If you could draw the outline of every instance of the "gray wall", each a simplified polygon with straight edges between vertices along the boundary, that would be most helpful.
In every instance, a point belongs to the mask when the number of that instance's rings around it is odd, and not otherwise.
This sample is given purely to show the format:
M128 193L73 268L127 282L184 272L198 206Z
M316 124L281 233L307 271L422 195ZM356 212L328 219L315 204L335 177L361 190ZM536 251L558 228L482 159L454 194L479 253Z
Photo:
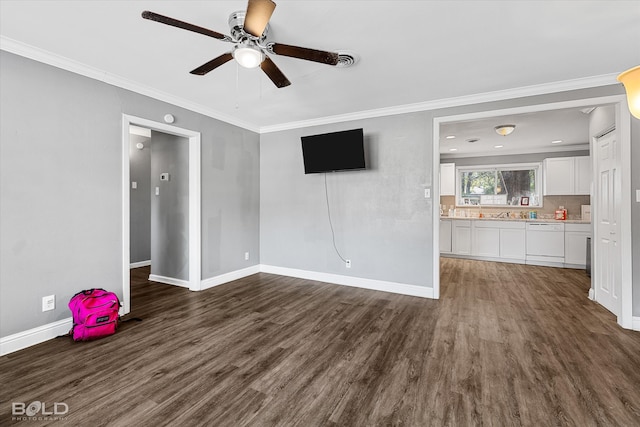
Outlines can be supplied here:
M425 113L408 114L264 134L261 137L261 260L263 264L320 272L337 274L423 286L431 286L432 256L431 200L424 199L424 188L431 185L432 165L432 153L430 144L431 118ZM323 174L304 175L300 136L315 134L364 127L367 170L361 171L337 172L327 174L328 192L337 246L342 256L352 261L352 269L347 269L334 250L327 212Z
M2 51L0 55L0 250L0 337L70 317L66 304L73 293L90 286L104 287L121 293L121 198L121 117L123 113L158 121L168 112L176 117L176 126L202 132L202 270L204 279L259 263L351 275L431 287L432 231L431 202L422 197L424 186L431 186L432 117L445 116L624 93L620 85L386 117L260 135L171 105ZM326 217L321 175L303 175L299 136L362 126L366 130L370 167L368 171L331 174L328 179L338 247L354 263L348 271L333 252ZM640 203L632 203L634 316L640 315ZM640 121L632 118L632 189L640 188ZM41 313L41 297L55 293L57 310ZM244 261L244 252L251 252L251 260Z
M151 258L151 274L176 279L189 281L189 143L187 138L170 135L165 133L152 131L151 136ZM169 173L169 181L162 181L159 176L164 173ZM155 194L155 188L159 188L159 195Z
M151 151L150 138L140 135L130 134L130 181L138 184L136 189L131 188L130 193L130 262L133 263L151 260ZM143 143L144 149L136 149L136 143Z
M261 255L263 264L369 278L431 287L432 257L432 223L430 202L422 198L423 186L431 186L431 156L433 141L432 118L621 94L624 89L618 85L609 86L464 106L271 133L261 136ZM353 261L353 268L348 270L334 252L328 227L321 176L303 176L299 136L348 129L362 126L369 138L368 145L372 168L364 172L335 173L328 176L332 210L336 229L336 242L343 255ZM634 315L640 315L640 204L634 203L632 207L634 252ZM640 188L640 126L637 119L632 120L632 188ZM552 153L562 157L576 153Z
M176 116L175 126L202 132L202 269L203 279L244 268L259 263L259 134L156 100L15 55L0 51L0 264L0 336L6 336L70 317L66 304L73 294L88 287L101 287L116 291L121 297L122 245L122 113L161 122L166 113ZM56 294L56 309L45 313L41 311L41 297ZM247 250L253 255L248 262L243 259Z

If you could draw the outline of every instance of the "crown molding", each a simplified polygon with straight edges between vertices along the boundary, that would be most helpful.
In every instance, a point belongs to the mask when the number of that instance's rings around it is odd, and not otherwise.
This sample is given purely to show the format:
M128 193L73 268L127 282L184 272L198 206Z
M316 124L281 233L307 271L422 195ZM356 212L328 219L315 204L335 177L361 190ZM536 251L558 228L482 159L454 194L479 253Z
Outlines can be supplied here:
M231 116L226 115L199 104L166 93L141 84L132 80L127 79L50 52L0 35L0 50L8 52L96 80L171 104L233 125L258 133L259 127Z
M262 126L259 130L260 134L350 121L432 110L506 100L553 93L619 84L616 78L617 74L607 74L602 75L523 87L483 93L459 97L448 98L370 110L286 123L269 126Z
M21 56L141 94L254 132L261 134L308 127L366 119L475 104L540 95L619 84L616 78L618 74L609 74L503 90L470 95L361 111L273 125L261 126L243 121L207 107L146 86L134 81L124 78L27 44L0 35L0 49Z

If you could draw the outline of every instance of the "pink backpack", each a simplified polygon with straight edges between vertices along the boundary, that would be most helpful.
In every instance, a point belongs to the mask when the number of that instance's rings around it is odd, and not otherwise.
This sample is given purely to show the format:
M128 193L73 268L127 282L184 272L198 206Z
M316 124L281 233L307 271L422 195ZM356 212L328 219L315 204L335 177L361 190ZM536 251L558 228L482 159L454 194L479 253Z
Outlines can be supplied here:
M74 341L86 341L110 335L116 332L118 321L118 312L120 307L120 303L116 294L97 288L82 291L74 295L69 302L68 306L72 313L73 319L73 326L70 333Z

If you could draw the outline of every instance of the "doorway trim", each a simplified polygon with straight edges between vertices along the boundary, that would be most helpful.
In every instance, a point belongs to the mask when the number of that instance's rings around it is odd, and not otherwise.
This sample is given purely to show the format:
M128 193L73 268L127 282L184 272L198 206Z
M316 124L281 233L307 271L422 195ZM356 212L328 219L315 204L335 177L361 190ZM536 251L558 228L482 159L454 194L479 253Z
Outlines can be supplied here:
M440 124L449 122L478 119L507 115L556 110L566 108L586 107L596 105L614 105L616 110L616 125L620 132L621 149L623 156L621 165L622 183L621 217L622 247L621 273L622 285L621 294L622 304L621 313L617 320L622 327L632 329L632 295L631 222L631 158L629 154L631 145L630 124L630 116L625 95L614 95L601 97L579 99L568 101L540 104L494 110L490 110L447 116L435 116L432 121L433 125L433 164L432 179L433 187L432 192L433 196L432 211L433 222L432 226L433 232L433 297L437 299L440 294L440 284L439 215L440 185ZM592 200L592 205L596 205L596 201Z
M187 138L189 146L189 198L189 227L189 243L188 248L189 268L189 289L193 291L201 291L201 133L171 125L126 114L122 114L122 250L122 263L123 315L131 312L130 278L130 162L129 158L130 136L129 130L130 124L177 136Z

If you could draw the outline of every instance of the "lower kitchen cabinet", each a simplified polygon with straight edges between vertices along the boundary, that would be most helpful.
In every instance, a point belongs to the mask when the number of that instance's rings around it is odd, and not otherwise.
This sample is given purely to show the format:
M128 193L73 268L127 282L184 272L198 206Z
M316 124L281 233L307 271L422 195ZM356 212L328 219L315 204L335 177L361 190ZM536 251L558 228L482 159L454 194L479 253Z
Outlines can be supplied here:
M471 255L471 220L452 220L452 253L459 255Z
M440 222L439 233L440 245L440 253L452 253L452 220L448 219L441 219Z
M591 224L565 224L565 266L571 268L586 268L587 237L591 237Z
M526 251L526 232L524 223L507 223L508 227L502 228L500 230L500 258L521 261L525 261Z
M496 258L500 256L500 231L501 221L478 221L474 223L472 245L472 253L474 256L487 257L492 257Z
M577 224L552 221L548 223L506 220L474 219L454 219L440 220L440 252L445 256L450 256L482 260L543 265L573 268L586 268L586 239L591 236L591 224ZM543 228L542 235L550 227L540 227L541 224L551 226L556 233L540 238L538 228ZM536 228L539 234L529 236L527 228ZM536 242L542 247L538 250L533 250Z

